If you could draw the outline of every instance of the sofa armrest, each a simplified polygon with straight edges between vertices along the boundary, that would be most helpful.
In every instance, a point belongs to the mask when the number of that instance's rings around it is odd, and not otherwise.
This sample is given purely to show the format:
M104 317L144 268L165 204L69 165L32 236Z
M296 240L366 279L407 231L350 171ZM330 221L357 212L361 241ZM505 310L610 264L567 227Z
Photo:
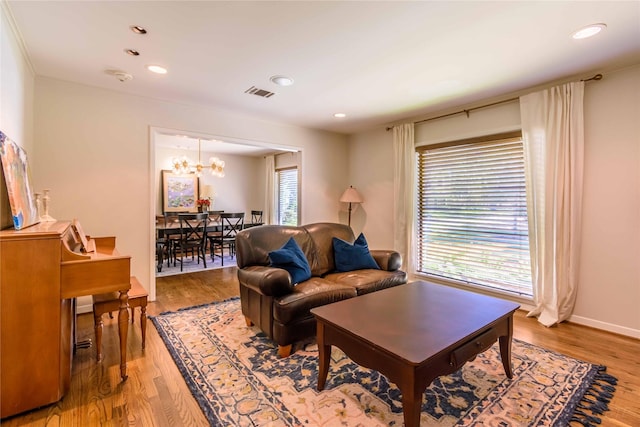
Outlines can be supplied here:
M402 264L402 257L400 253L396 251L390 250L370 250L370 252L376 262L382 270L391 271L396 271L400 269Z
M238 278L240 283L259 290L262 294L275 297L288 294L292 292L293 288L290 275L287 271L283 269L265 266L250 266L238 270Z

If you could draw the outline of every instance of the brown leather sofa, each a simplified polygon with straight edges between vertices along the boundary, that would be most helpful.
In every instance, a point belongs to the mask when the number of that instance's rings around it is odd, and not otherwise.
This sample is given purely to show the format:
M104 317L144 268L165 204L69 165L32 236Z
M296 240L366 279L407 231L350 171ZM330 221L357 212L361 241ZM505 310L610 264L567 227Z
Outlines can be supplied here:
M370 252L380 269L367 269L344 272L335 272L332 238L336 237L350 243L356 241L352 229L346 225L331 223L316 223L297 227L291 226L266 225L243 230L236 237L237 262L242 312L249 326L256 325L279 346L278 353L281 357L288 357L294 342L313 336L316 332L316 320L310 312L312 308L386 288L406 283L407 274L399 269L403 260L398 252L390 250L371 250ZM289 273L283 269L270 267L269 253L282 247L292 236L302 250L311 268L312 277L293 286Z

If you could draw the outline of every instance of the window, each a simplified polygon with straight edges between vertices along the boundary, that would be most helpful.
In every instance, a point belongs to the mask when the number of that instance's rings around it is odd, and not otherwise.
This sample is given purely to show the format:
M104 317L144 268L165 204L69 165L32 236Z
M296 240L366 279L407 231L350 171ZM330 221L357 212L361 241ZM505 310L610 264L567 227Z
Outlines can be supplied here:
M297 168L281 169L276 171L277 195L277 216L278 224L283 225L289 225L298 226L298 172Z
M427 146L418 148L417 265L418 272L464 282L476 286L489 287L528 296L532 295L524 166L523 144L520 133Z

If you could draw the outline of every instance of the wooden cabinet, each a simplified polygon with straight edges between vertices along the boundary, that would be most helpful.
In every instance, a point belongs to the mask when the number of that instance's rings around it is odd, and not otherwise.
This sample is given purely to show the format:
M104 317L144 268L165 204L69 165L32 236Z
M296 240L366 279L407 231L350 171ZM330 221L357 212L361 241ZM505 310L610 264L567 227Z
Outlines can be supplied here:
M0 232L0 281L1 287L0 302L1 306L0 341L0 397L2 418L39 406L51 403L60 399L68 388L70 383L71 349L72 343L68 332L71 328L71 300L60 299L61 237L68 229L69 223L56 222L39 224L20 231L10 230Z
M1 419L9 416L58 401L69 390L74 339L73 332L74 321L73 302L75 297L113 291L121 291L125 296L129 287L130 257L117 254L114 237L95 239L98 250L90 254L79 253L77 239L70 222L58 221L37 224L22 230L0 230L0 395ZM122 345L126 342L127 298L124 297L120 312L123 316L121 322L121 366L122 376L126 379L126 352Z

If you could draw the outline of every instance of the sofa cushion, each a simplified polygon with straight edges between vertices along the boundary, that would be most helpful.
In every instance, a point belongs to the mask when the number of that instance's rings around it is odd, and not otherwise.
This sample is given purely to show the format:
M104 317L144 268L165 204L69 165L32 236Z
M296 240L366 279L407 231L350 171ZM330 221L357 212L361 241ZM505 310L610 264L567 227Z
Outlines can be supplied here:
M323 278L334 283L352 287L356 290L357 295L361 295L399 285L406 283L407 279L407 275L404 271L398 270L394 271L374 270L357 270L349 272L333 273L324 276Z
M332 238L335 237L350 243L354 241L355 237L351 228L345 224L329 223L315 223L301 226L304 229L308 232L315 246L315 252L312 257L308 257L312 270L312 276L321 276L327 273L335 271L334 256Z
M292 236L280 249L269 252L270 266L273 267L285 269L291 276L291 281L294 285L309 279L311 276L311 270L308 262L304 254L299 246Z
M345 272L362 269L380 269L370 252L365 238L362 232L352 245L334 236L333 240L334 258L336 271L341 272Z
M356 296L356 290L351 286L331 282L317 277L313 277L294 287L293 292L289 294L274 298L273 317L279 322L283 324L288 324L304 317L312 317L310 309Z

